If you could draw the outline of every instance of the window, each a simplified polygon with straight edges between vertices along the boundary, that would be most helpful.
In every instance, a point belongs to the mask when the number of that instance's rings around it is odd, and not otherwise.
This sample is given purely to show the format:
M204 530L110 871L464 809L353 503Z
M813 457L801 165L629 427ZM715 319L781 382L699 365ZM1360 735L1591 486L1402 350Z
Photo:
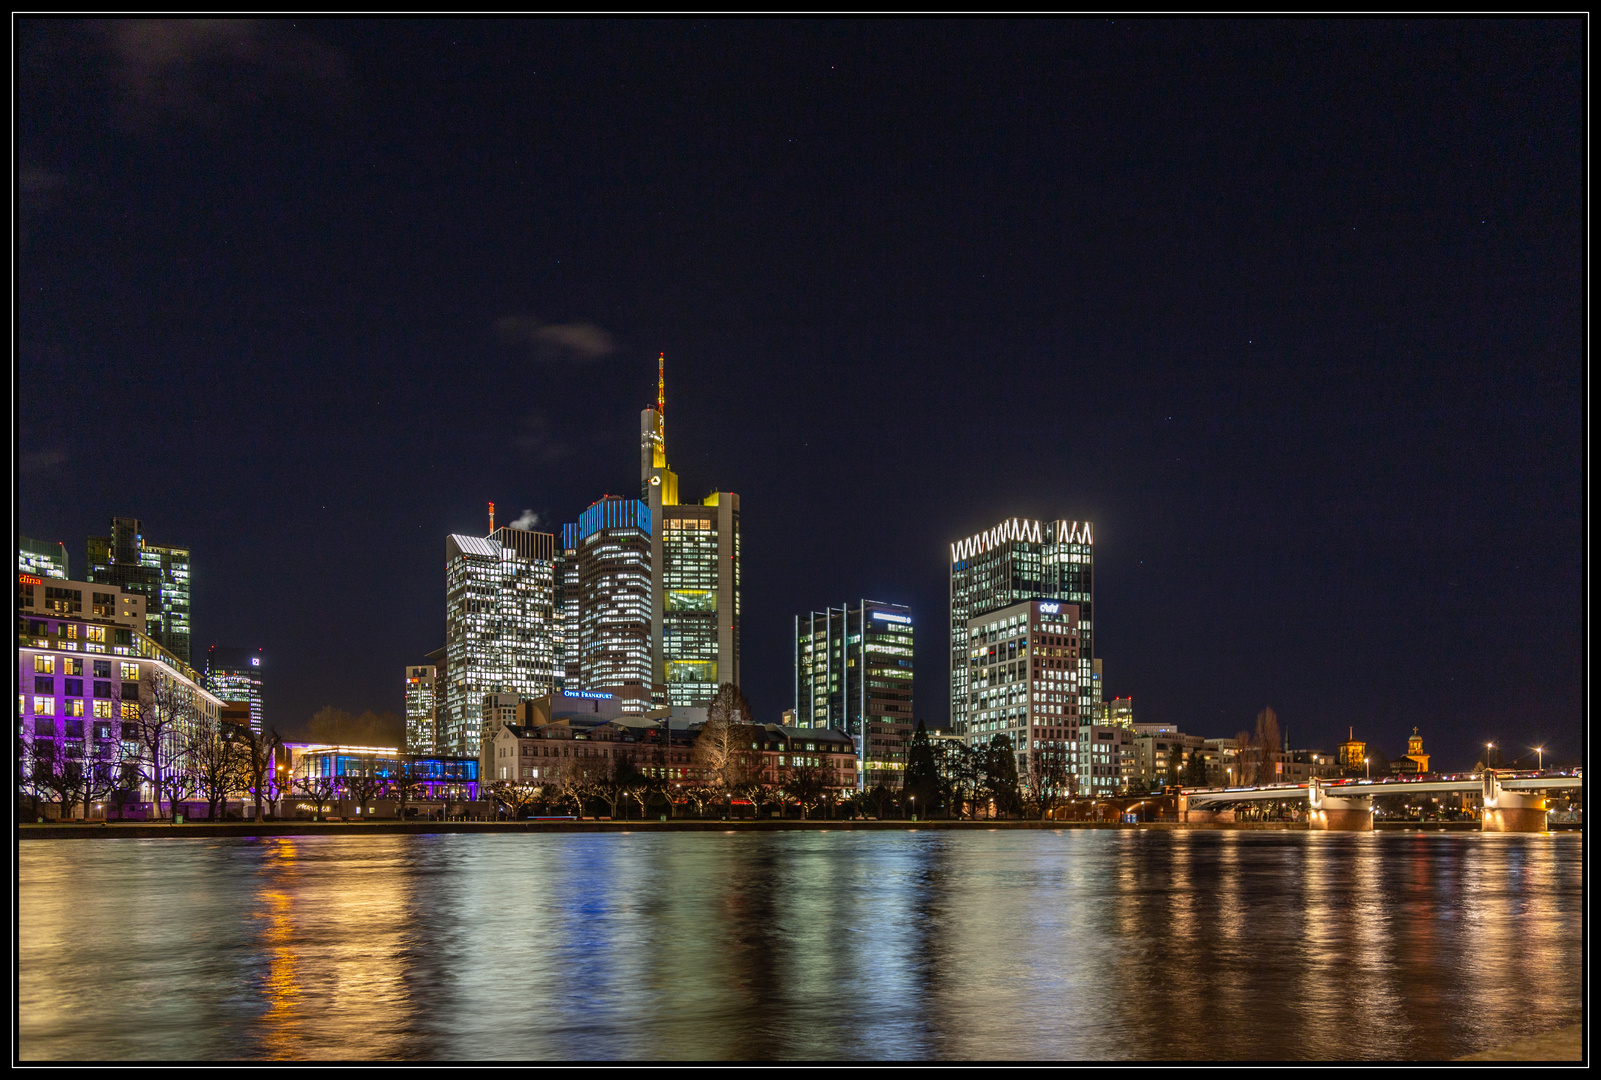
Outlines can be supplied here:
M54 681L52 677L48 676L35 676L34 688L36 693L43 693L50 694L54 692Z
M103 627L91 626L86 628L86 637L88 641L95 642L104 643L106 639L105 628Z
M83 716L83 701L80 699L69 699L64 702L64 711L66 716Z
M34 732L36 736L53 736L55 733L55 728L53 720L47 719L37 719L34 723Z
M82 720L69 720L65 721L65 732L67 738L80 739L84 736L84 726Z
M108 700L96 700L93 705L93 715L97 718L110 718L112 715L112 703Z
M124 700L121 704L121 715L124 720L137 720L139 716L139 707L136 702ZM96 715L100 715L98 708L98 701Z
M139 667L138 663L125 661L120 663L121 676L124 681L137 681L140 676Z
M63 666L63 670L66 675L83 675L83 660L73 657L62 657Z
M96 679L109 679L111 674L111 662L108 660L96 660L94 663L94 669L93 674Z
M95 698L111 698L111 682L104 680L96 680L93 684L93 693Z
M35 697L33 713L37 716L55 716L55 701L53 697Z
M54 656L36 654L34 658L34 669L36 673L52 674L54 670Z

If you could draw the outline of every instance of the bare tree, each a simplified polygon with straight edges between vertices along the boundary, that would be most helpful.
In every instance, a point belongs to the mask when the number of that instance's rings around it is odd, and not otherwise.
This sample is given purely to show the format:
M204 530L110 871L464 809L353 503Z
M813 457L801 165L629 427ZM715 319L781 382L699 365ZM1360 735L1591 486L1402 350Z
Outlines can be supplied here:
M416 762L403 754L397 762L396 771L388 778L388 791L397 801L397 816L401 819L405 819L408 804L422 782L418 775Z
M1055 810L1071 795L1067 765L1059 752L1044 752L1033 755L1029 760L1029 770L1022 781L1022 792L1026 813L1038 812L1040 820L1048 820Z
M219 818L218 804L225 806L227 797L231 792L244 786L246 772L242 749L215 718L200 714L195 717L188 741L188 768L193 777L196 791L207 800L209 821Z
M308 776L294 779L292 787L315 805L314 820L322 820L325 808L335 800L337 792L337 782L334 777Z
M539 786L522 781L510 780L502 780L492 783L487 789L493 801L504 807L510 820L519 820L522 814L542 800L544 796L543 789Z
M626 787L626 794L639 805L642 819L648 816L648 806L655 794L662 786L663 782L643 772L635 769ZM671 807L670 797L667 804Z
M708 718L696 741L694 749L695 760L712 786L718 789L725 803L725 815L737 789L760 772L760 753L758 746L764 734L752 722L748 703L736 685L724 683L708 706Z
M347 797L357 802L360 816L367 817L368 805L382 794L387 785L386 778L379 774L375 758L370 757L348 759L360 762L360 770L355 773L347 773L340 778L343 791Z
M1275 711L1270 707L1266 707L1257 715L1255 737L1253 741L1257 759L1257 784L1270 784L1279 780L1275 764L1277 756L1283 752L1282 738Z
M583 821L586 800L594 794L597 783L605 777L608 764L604 759L582 753L589 747L576 745L572 748L573 756L562 758L544 772L547 786L558 799L569 802L574 806L577 818Z
M277 786L277 779L274 772L278 753L282 746L282 740L274 728L269 735L264 735L246 727L238 734L244 785L254 798L254 821L263 821L263 805Z
M200 713L193 690L155 668L147 668L141 681L138 714L133 726L136 737L136 758L146 779L151 783L155 796L155 816L161 816L161 803L167 800L171 816L176 820L181 802L194 792L194 778L189 771L189 741Z
M799 806L802 820L808 819L808 812L821 802L826 789L826 779L823 769L808 763L789 768L783 787L786 792Z

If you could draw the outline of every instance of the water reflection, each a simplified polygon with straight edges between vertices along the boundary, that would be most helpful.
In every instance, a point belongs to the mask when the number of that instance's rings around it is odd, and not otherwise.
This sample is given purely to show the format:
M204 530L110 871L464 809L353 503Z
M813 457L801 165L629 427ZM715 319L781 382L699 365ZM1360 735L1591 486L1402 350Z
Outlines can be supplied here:
M24 842L19 849L19 1026L24 1059L926 1059L1437 1059L1457 1056L1581 1019L1582 838L1567 836L1099 831L385 837Z

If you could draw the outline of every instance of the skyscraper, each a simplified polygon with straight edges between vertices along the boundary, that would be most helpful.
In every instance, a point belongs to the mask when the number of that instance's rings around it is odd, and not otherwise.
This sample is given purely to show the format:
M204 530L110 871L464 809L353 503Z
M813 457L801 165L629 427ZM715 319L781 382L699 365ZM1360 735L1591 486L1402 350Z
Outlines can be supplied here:
M913 622L908 607L863 599L854 608L843 604L795 618L795 689L794 722L799 727L835 729L851 736L858 755L858 788L867 789L882 783L892 788L901 786L914 721L912 699L914 664Z
M1029 599L1063 600L1077 605L1078 716L1091 717L1100 690L1093 650L1093 554L1091 523L1061 520L1049 522L1015 518L951 545L950 590L950 647L951 721L956 734L968 734L969 717L978 703L969 681L969 620Z
M142 537L140 520L116 516L112 519L110 536L88 538L89 582L111 584L146 597L146 634L186 663L190 663L190 554L188 549L149 543Z
M406 729L406 752L413 754L434 754L436 738L435 730L436 714L435 684L437 669L432 665L411 665L406 668L406 682L404 700L404 709Z
M665 442L665 357L659 359L657 403L641 412L641 494L657 527L651 537L652 587L650 625L652 682L663 685L667 705L705 706L720 683L740 683L741 571L739 495L716 491L697 503L680 503L678 477L668 465Z
M487 693L513 693L532 698L551 693L556 675L553 635L554 571L554 539L551 534L503 527L482 538L452 533L447 539L447 619L445 709L435 735L438 752L460 756L478 756L481 702Z
M646 709L654 701L651 656L652 560L653 534L651 510L642 500L605 496L581 513L578 528L579 630L579 673L584 691L610 691L638 703L634 711Z
M263 733L263 658L260 649L232 648L213 645L208 648L204 667L204 684L211 693L223 701L248 703L251 729L258 734Z
M554 573L554 624L557 690L582 689L582 674L579 649L580 622L579 615L581 594L579 572L579 528L576 522L562 525Z
M27 537L18 536L19 567L19 573L63 579L71 578L65 545L59 542L51 543L37 541Z

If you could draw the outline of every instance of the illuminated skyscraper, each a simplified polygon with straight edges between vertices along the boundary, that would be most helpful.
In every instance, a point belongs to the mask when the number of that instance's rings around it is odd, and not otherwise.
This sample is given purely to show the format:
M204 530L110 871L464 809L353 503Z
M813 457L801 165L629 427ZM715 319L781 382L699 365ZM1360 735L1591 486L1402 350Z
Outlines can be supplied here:
M64 544L41 542L19 535L18 540L19 562L18 567L19 573L43 577L66 579L70 577L67 553Z
M437 669L432 665L413 665L407 667L404 705L406 729L406 752L413 754L435 754L436 705L435 686Z
M146 634L186 663L190 663L190 554L188 549L149 543L143 538L138 518L112 518L111 536L88 538L89 582L111 584L146 597Z
M741 570L739 495L727 492L713 492L698 503L680 503L678 478L667 463L664 416L665 400L664 359L659 360L657 404L641 412L641 493L657 526L651 537L652 590L650 624L652 681L663 686L667 705L700 707L709 703L719 684L740 682Z
M970 716L979 703L970 679L969 620L1033 598L1066 601L1077 605L1077 716L1091 717L1100 699L1100 682L1093 649L1093 554L1091 523L1060 520L1049 522L1013 518L981 533L951 544L950 593L950 664L952 729L958 734L968 734Z
M579 615L581 594L579 572L579 525L572 523L561 526L559 547L556 556L554 588L556 669L558 690L583 688L579 649Z
M651 510L642 500L605 496L581 513L578 528L579 630L579 673L584 691L610 691L647 707L652 701L651 633L653 528Z
M208 648L205 661L204 682L207 690L223 701L248 703L251 729L258 734L263 733L263 657L260 649L231 648L214 645Z
M795 690L794 723L801 727L834 729L850 735L858 755L858 788L869 789L880 783L895 789L901 785L914 721L912 699L914 664L913 622L908 607L862 599L856 607L832 607L797 617L795 625Z
M481 702L487 693L514 693L530 698L551 694L556 676L553 631L555 541L551 534L502 527L485 538L453 534L447 538L447 618L445 706L435 734L438 753L477 757Z

